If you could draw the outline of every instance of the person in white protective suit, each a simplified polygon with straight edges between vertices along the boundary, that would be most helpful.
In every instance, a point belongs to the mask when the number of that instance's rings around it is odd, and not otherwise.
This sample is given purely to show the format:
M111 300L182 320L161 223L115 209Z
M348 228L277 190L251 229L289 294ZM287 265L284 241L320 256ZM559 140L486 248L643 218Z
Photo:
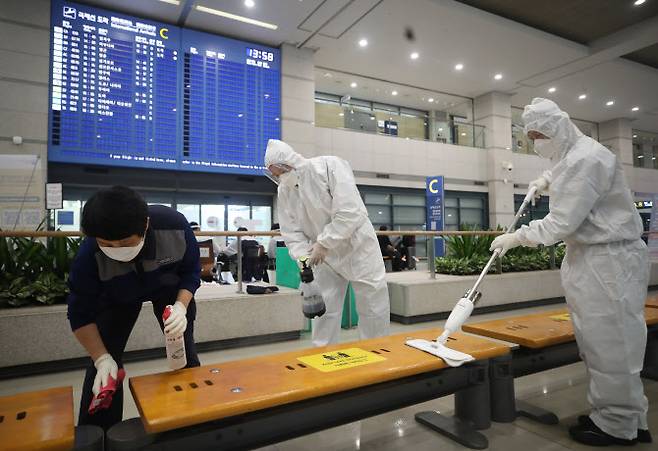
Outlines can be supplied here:
M553 101L537 98L523 110L526 136L534 140L535 151L541 156L551 160L555 166L530 184L549 194L549 213L543 220L536 220L512 233L499 236L492 243L491 250L499 248L503 252L520 245L534 247L539 244L552 245L562 240L566 243L567 252L561 268L561 279L573 323L578 346L589 375L588 399L591 406L591 414L578 419L578 424L570 429L570 435L576 441L590 445L631 445L637 442L651 442L647 421L648 401L644 394L640 373L642 369L647 335L644 312L649 274L647 247L641 239L643 228L619 161L613 153L596 141L582 134L565 113Z
M349 281L354 289L359 320L359 334L362 339L388 335L390 320L390 307L384 267L377 238L354 180L353 172L348 162L337 157L324 156L307 159L298 154L287 144L278 140L269 140L265 156L265 166L278 181L278 216L283 238L292 258L296 260L304 256L310 256L309 262L314 268L315 279L319 285L326 307L325 314L313 320L312 329L312 339L315 347L337 342L341 325L343 303Z

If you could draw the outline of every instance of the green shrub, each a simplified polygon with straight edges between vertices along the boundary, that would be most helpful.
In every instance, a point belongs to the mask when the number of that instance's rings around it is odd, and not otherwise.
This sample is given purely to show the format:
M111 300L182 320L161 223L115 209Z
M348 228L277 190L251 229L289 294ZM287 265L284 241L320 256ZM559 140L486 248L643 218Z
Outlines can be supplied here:
M29 305L48 305L64 302L69 290L66 284L71 264L81 243L81 238L57 237L42 239L15 237L9 238L0 238L0 307L17 307Z

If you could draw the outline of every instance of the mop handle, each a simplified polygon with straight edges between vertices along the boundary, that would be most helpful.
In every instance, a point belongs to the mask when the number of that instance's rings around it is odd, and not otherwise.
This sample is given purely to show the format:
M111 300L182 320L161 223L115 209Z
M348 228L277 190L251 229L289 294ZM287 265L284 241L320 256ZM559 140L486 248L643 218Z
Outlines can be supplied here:
M493 263L500 253L500 249L495 249L492 255L482 271L468 295L468 300L474 301L479 286ZM534 186L530 188L516 214L512 222L508 227L505 233L511 233L514 229L523 212L534 197L537 189Z

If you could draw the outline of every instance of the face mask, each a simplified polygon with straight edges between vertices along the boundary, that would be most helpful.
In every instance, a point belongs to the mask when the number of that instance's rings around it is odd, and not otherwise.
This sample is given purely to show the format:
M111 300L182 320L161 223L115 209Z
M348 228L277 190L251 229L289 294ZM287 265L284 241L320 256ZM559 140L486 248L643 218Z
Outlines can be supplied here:
M122 262L127 262L131 261L139 254L142 249L144 245L144 237L138 245L129 247L109 247L99 246L100 250L108 257L114 260Z
M557 152L557 148L553 145L550 139L534 139L534 151L540 156L547 159L551 159Z
M287 187L292 188L296 185L298 184L299 180L298 175L295 170L294 170L287 172L279 176L280 184Z

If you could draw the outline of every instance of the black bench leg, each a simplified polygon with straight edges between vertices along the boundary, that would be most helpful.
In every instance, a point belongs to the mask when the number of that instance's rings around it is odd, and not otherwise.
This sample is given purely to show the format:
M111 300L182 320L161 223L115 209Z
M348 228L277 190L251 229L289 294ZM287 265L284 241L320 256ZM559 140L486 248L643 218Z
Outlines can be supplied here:
M75 426L74 443L74 451L103 451L104 447L104 439L105 433L101 427L90 425Z
M469 380L471 387L455 392L455 417L447 417L435 411L418 412L415 416L415 420L466 447L473 449L484 449L488 447L488 439L477 429L486 429L490 427L491 420L489 386L488 375L488 361L470 363Z
M658 380L658 329L652 328L648 331L644 365L641 375L644 378L652 380Z
M517 416L515 397L514 380L512 368L512 355L508 354L503 356L490 359L489 376L490 383L491 409L491 420L495 422L506 423L513 422Z
M551 412L521 400L516 400L517 415L522 416L543 424L550 425L555 425L559 423L559 419L555 414Z
M145 431L140 418L133 418L120 422L113 426L107 431L106 440L106 449L109 451L121 451L136 450L144 447L152 443L155 439L155 435L150 435Z

